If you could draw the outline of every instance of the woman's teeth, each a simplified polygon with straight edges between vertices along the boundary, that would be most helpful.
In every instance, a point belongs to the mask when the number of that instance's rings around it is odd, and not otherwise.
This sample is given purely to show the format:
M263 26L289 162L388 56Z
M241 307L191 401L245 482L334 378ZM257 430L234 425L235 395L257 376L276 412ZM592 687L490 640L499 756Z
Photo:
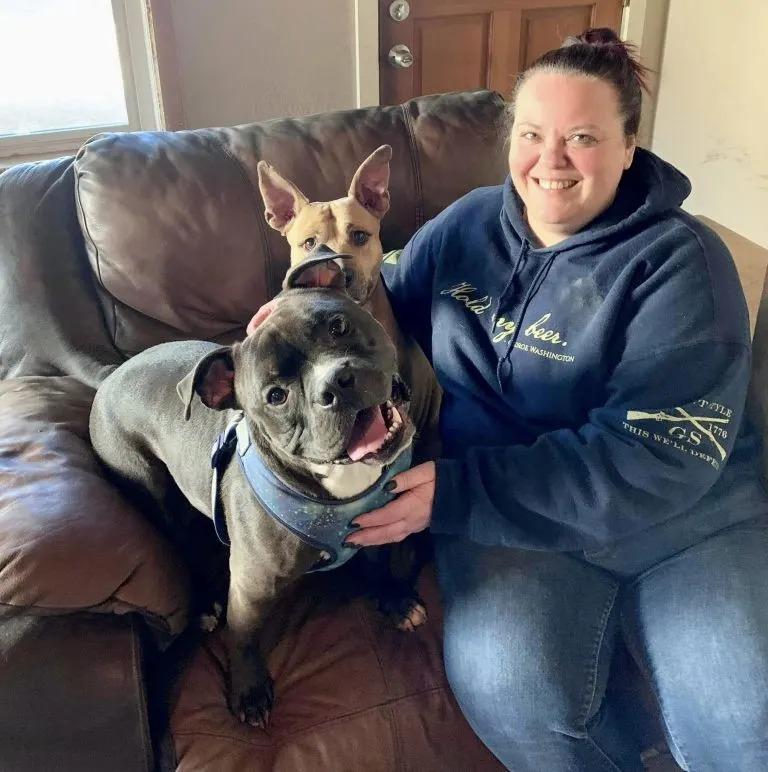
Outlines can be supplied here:
M537 181L540 187L546 190L558 190L570 188L576 184L577 180L556 180L538 179Z

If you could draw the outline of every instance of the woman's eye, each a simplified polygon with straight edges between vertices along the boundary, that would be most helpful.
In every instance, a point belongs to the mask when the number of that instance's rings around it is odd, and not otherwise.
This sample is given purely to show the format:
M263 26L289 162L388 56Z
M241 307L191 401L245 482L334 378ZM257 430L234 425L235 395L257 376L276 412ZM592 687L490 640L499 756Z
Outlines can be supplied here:
M576 144L583 145L590 145L596 143L596 138L591 135L585 134L575 134L570 137Z
M343 316L334 316L329 323L329 333L335 337L341 337L347 334L349 330L349 323Z
M288 393L285 389L278 387L272 387L267 394L267 400L270 405L277 406L284 404L287 401Z
M312 250L316 245L317 240L316 237L309 237L302 242L301 246L308 251Z
M523 132L520 136L524 139L531 141L536 139L538 135L535 132L529 131L525 132Z
M351 234L351 240L354 245L359 246L363 246L368 240L371 236L367 232L360 230L354 230Z

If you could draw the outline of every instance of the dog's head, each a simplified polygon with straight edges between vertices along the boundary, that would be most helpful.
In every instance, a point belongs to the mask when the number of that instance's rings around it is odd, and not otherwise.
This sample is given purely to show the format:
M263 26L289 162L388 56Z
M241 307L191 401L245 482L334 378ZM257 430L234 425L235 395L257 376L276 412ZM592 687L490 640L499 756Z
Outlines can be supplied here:
M196 393L207 407L219 410L230 408L243 410L259 447L274 454L281 466L306 477L315 464L390 463L412 440L414 428L408 417L408 393L397 372L395 348L381 325L342 290L331 288L294 288L282 292L245 341L210 352L178 385L179 397L189 406Z
M265 216L268 223L286 237L290 246L291 267L299 266L316 247L325 244L336 252L350 255L351 259L344 265L348 294L358 303L363 303L370 297L378 280L383 251L379 236L381 219L389 208L389 181L392 147L384 144L371 154L360 166L354 175L346 197L326 202L312 202L291 182L283 178L274 168L264 161L258 163L259 186L265 205Z

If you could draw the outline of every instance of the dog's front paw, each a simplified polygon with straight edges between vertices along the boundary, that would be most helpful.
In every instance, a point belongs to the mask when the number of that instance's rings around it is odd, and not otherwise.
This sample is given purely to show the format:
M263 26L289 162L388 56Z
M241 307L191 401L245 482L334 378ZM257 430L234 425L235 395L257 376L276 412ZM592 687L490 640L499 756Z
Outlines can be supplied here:
M274 704L274 685L271 677L267 676L265 680L258 684L239 687L233 683L229 698L230 708L233 714L238 717L241 722L249 724L254 727L265 728L268 722L271 710Z
M396 628L402 631L412 632L418 627L426 623L427 619L427 611L424 603L417 595L394 598L388 598L380 601L380 610L391 622Z
M223 612L223 606L220 602L215 602L207 613L200 614L198 618L198 626L203 632L210 633L217 629L221 620Z

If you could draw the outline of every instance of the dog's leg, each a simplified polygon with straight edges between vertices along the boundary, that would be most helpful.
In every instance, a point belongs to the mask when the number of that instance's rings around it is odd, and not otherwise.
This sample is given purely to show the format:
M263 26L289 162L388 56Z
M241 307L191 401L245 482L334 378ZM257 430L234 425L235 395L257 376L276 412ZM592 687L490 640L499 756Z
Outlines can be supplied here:
M424 602L418 595L416 584L420 571L428 559L429 549L427 534L415 534L402 542L374 548L367 548L361 551L360 569L364 575L364 582L369 594L376 602L380 610L397 629L411 632L426 622L427 612Z
M237 578L233 575L230 586L227 612L226 639L229 658L229 702L231 711L242 721L262 728L266 726L274 700L273 682L267 668L261 645L261 630L265 619L274 604L274 598L267 596L266 587L262 587L262 593L249 581L242 583L242 577Z
M253 726L266 727L274 701L273 681L266 665L267 639L265 625L276 604L305 572L317 557L315 552L306 548L291 534L282 537L288 542L281 544L273 539L266 538L264 532L258 539L255 530L248 531L255 523L244 524L239 517L228 523L231 540L230 559L230 582L226 615L225 639L229 657L229 705L234 715ZM269 527L274 527L270 520Z

